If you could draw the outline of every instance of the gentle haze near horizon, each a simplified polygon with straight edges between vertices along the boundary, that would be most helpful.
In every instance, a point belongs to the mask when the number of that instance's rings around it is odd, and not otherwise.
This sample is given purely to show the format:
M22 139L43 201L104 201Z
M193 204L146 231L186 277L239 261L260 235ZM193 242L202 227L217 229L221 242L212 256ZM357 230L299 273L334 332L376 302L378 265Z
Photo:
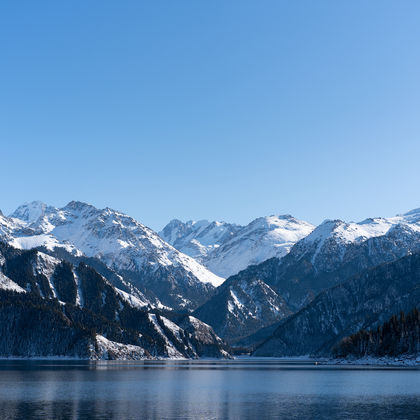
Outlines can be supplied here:
M41 1L5 1L0 6L1 65L0 70L0 126L2 194L0 208L7 215L23 202L38 200L60 207L74 199L119 209L159 231L170 219L217 219L244 224L258 216L288 213L316 224L329 217L356 221L371 216L391 216L420 206L420 72L420 3L416 1L299 1L233 1L79 2Z

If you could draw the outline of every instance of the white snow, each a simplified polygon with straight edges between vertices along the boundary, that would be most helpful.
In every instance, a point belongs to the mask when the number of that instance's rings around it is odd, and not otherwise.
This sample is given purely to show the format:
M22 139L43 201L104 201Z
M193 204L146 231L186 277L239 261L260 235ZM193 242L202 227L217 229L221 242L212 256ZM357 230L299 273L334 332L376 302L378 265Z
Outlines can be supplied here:
M168 328L177 338L177 339L181 341L182 340L181 335L182 329L177 325L168 319L164 317L162 317L162 320L166 328Z
M11 217L24 221L28 223L32 223L38 220L42 216L44 215L46 210L48 206L44 203L40 201L29 202L25 203L17 208Z
M230 294L233 300L229 300L228 303L228 309L232 314L235 308L235 307L240 310L244 307L243 303L240 301L236 294L233 290L230 290Z
M139 298L135 296L117 288L114 288L117 293L131 306L135 308L143 309L149 305L149 302L143 301Z
M153 231L134 219L120 212L107 208L100 210L88 204L77 202L70 202L65 208L60 209L37 202L22 205L12 214L12 218L2 218L7 227L4 233L0 230L0 235L12 245L21 249L28 249L43 246L51 250L57 247L63 247L73 254L99 258L112 268L135 271L148 270L156 270L162 266L184 269L199 281L205 283L210 283L217 286L224 280L214 274L192 258L183 254L164 241Z
M10 279L1 272L0 273L0 289L14 291L20 293L26 293L26 290L21 287L16 283Z
M173 220L160 232L160 236L181 251L195 258L218 276L225 278L237 273L252 264L258 264L272 257L283 257L296 242L306 236L313 230L314 226L306 222L297 220L290 216L285 216L276 216L262 217L254 220L246 226L240 226L218 221L210 223L206 219L198 222L190 221L184 223L178 220Z
M96 334L96 340L98 348L98 355L100 359L118 358L118 360L140 360L148 358L146 355L145 351L142 347L128 344L124 344L109 340L102 335Z
M63 242L61 242L56 238L50 234L38 234L40 235L26 236L18 236L11 239L9 243L16 248L21 249L30 249L43 246L47 249L52 251L57 247L63 248L67 251L73 254L78 256L83 255L81 251L77 250L73 245Z
M272 257L280 258L287 254L294 245L305 237L304 243L316 245L315 259L327 239L333 237L340 243L362 242L370 238L387 234L397 226L404 226L420 233L420 209L413 210L405 214L389 218L367 219L359 223L336 221L326 221L315 229L313 225L287 215L279 216L261 217L242 227L224 222L190 221L185 223L175 220L169 223L160 234L164 238L187 253L194 255L196 259L179 251L159 237L156 233L134 219L120 212L107 208L100 210L88 204L73 201L61 209L36 202L19 207L9 218L0 215L0 237L17 248L26 249L43 246L51 250L59 246L74 254L98 258L114 270L144 271L155 271L162 267L184 270L187 281L198 281L218 286L223 283L224 279L254 264L258 264Z
M280 258L287 254L295 243L309 234L314 228L314 226L306 222L294 218L290 216L270 216L256 219L252 222L240 230L227 241L208 255L202 262L212 271L223 277L228 277L235 274L251 265L258 264L270 258L275 257Z
M55 270L57 266L60 262L59 260L53 257L41 252L37 252L35 264L33 268L34 272L34 275L40 274L45 276L48 281L54 297L57 297L57 293L52 278Z
M84 301L83 294L81 288L80 280L75 270L73 270L73 274L75 282L77 286L76 299L76 305L80 307L83 307L84 305Z
M175 358L183 358L182 354L175 348L173 344L168 338L161 327L158 322L155 314L150 314L149 312L148 316L154 327L164 340L166 345L165 345L168 356L168 357ZM161 317L166 327L166 323L170 321L163 317Z
M358 223L352 222L347 223L340 220L326 220L302 240L301 246L310 245L315 245L316 249L312 257L313 264L321 251L326 241L331 239L344 248L345 244L356 243L361 243L371 238L378 237L386 235L399 226L407 228L414 232L420 232L420 210L418 209L409 212L403 215L387 218L370 218Z
M181 252L199 260L207 255L227 240L237 231L241 228L240 226L219 221L211 222L207 220L193 221L191 220L184 223L178 220L174 219L159 233L160 237L172 245Z

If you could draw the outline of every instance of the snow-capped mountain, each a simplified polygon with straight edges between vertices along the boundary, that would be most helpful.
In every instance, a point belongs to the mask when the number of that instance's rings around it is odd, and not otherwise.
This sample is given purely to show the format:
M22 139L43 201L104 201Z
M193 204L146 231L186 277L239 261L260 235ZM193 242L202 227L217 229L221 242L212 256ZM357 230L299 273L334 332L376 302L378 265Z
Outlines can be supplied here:
M300 254L301 258L310 255L311 261L317 270L328 271L334 270L337 264L346 260L346 251L349 246L354 245L362 244L370 239L385 236L391 240L397 240L406 237L409 242L405 245L410 246L411 242L410 238L415 237L420 233L420 209L416 209L407 213L393 217L387 218L370 218L358 223L351 222L349 223L339 220L326 220L296 246L293 253ZM370 249L368 253L372 256L381 250ZM409 250L402 250L403 254L401 256L406 254Z
M307 222L296 219L289 215L262 217L256 219L240 230L211 253L206 258L201 260L206 267L211 271L223 277L228 277L235 274L251 265L256 265L270 258L275 257L280 258L287 254L295 243L307 235L313 230L314 226Z
M165 305L178 308L193 308L206 299L215 287L222 283L223 279L214 274L190 257L180 252L164 241L152 230L127 215L109 208L99 209L85 203L73 201L60 209L37 202L20 206L10 217L5 219L2 237L9 243L18 248L25 249L42 246L50 250L62 247L72 254L98 258L110 267L126 277L137 287L152 298L157 298Z
M215 249L228 240L237 232L241 229L241 226L218 221L210 222L206 220L194 221L188 221L184 223L178 219L174 219L168 223L161 232L159 232L160 237L180 251L198 260L200 260L204 258Z
M297 310L313 299L317 293L347 279L363 270L383 263L390 262L409 254L420 251L420 210L414 210L405 214L389 218L381 218L367 219L359 223L347 223L340 220L327 220L320 225L310 234L295 244L287 255L280 259L271 259L255 267L250 267L239 274L240 278L250 281L256 278L263 280L281 294L292 309Z
M17 219L12 219L5 216L4 216L2 212L0 210L0 238L8 242L13 240L13 234L23 229L25 225L25 223Z
M262 328L281 321L284 317L298 311L313 300L317 294L349 279L366 269L388 262L394 261L411 253L420 252L420 210L414 210L403 215L387 218L368 219L358 223L346 223L342 221L326 221L294 245L288 254L281 258L271 258L257 265L252 265L226 280L224 284L216 290L216 295L195 311L196 316L213 326L218 334L234 343L247 342L244 338L244 330L250 334L256 331L256 325ZM255 293L249 293L257 285L265 285L258 294L258 299L254 299ZM257 320L255 308L259 306L265 309ZM275 306L282 308L282 311L268 310L273 307L272 302L276 302ZM258 336L247 341L252 343L264 337ZM231 288L237 299L230 295Z
M260 217L245 226L232 225L225 222L212 222L204 221L183 223L177 220L171 221L160 233L161 237L183 252L194 257L211 271L222 277L226 278L237 273L251 265L258 264L272 257L281 257L288 253L292 246L298 241L309 234L313 230L314 226L306 222L296 219L289 215L278 216Z

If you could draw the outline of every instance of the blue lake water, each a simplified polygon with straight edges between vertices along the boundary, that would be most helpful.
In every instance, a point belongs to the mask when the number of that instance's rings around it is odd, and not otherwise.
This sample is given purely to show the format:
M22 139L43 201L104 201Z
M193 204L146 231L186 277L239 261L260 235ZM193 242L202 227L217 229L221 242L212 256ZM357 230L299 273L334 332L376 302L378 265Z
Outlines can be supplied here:
M232 361L102 362L98 363L70 361L0 361L0 419L9 419L229 419L380 419L403 419L420 420L420 370L404 368L362 368L343 366L322 366L311 363L245 359Z

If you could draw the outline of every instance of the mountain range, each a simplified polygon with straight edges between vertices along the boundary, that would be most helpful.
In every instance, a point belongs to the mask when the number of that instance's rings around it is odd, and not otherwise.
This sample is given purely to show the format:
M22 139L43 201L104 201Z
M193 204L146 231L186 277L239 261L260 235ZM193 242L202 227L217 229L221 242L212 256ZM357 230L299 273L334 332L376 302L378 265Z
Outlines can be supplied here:
M6 335L16 338L0 349L0 355L14 354L23 355L30 342L34 342L30 355L57 354L95 358L191 357L230 357L230 346L247 350L256 356L330 355L341 340L364 328L375 328L400 310L410 311L419 305L420 273L417 268L420 249L420 208L391 218L371 218L358 223L327 219L317 227L289 215L260 217L243 226L219 221L171 221L159 234L129 216L110 208L100 209L85 203L73 201L60 209L36 201L20 206L9 216L0 215L0 290L5 303L0 306L0 326ZM50 314L59 335L44 348L38 336L46 314ZM26 331L23 320L32 315L42 321ZM19 336L14 335L6 320L12 318L19 324Z
M258 264L272 257L280 258L287 254L295 243L309 234L315 227L311 224L288 215L257 218L245 226L241 226L220 222L209 222L205 220L197 222L190 221L183 223L178 220L173 220L159 233L162 238L184 253L194 257L211 271L224 278L234 275L251 265Z
M110 268L122 274L152 302L179 309L188 309L196 307L206 299L223 280L208 270L192 258L180 252L164 241L152 230L123 213L108 208L100 210L88 204L73 201L60 209L37 202L21 206L7 218L2 216L0 233L8 243L20 249L30 249L36 247L42 247L51 252L58 250L65 251L75 256L96 257Z

